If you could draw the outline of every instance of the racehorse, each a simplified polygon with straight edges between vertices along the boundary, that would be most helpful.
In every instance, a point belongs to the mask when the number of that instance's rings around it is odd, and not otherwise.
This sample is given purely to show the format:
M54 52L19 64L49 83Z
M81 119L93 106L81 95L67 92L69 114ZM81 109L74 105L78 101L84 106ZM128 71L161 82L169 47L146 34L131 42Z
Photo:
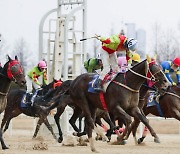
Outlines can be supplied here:
M159 100L160 110L162 111L158 111L157 106L155 105L147 107L147 101L150 95L149 95L150 93L147 94L145 98L145 102L146 102L143 108L143 111L146 116L151 113L152 114L156 116L160 116L166 118L174 118L180 121L180 86L170 86L163 96L161 96ZM143 136L137 140L139 144L145 140L143 139L147 136Z
M164 75L156 65L152 65L152 68L150 69L146 60L145 60L140 63L134 66L133 68L126 72L126 75L119 73L115 78L110 84L105 94L104 95L104 99L106 103L106 108L109 112L113 114L115 118L119 117L124 119L126 126L125 130L121 136L119 136L119 140L123 145L123 139L126 134L128 129L131 122L131 118L130 115L139 119L147 126L153 136L158 140L158 138L156 134L149 124L147 119L142 114L138 107L139 97L139 90L145 79L147 79L146 75L149 70L154 79L159 76L159 89L163 90L167 88L167 81ZM95 74L86 73L79 76L74 80L72 82L68 90L65 94L61 96L60 101L62 101L62 98L66 98L70 97L70 100L82 110L85 117L85 122L87 126L86 128L92 151L96 151L94 145L92 138L92 130L94 126L95 113L97 108L105 109L100 101L99 94L89 93L88 90L88 83L91 81Z
M47 119L48 113L49 115L50 110L45 110L47 109L43 106L47 107L50 105L49 103L53 96L56 91L57 88L53 86L60 80L53 80L50 84L46 85L43 89L38 91L38 94L42 94L39 96L39 95L35 98L33 106L30 105L32 104L27 104L27 106L25 107L21 107L22 99L26 94L26 91L22 89L17 89L10 92L7 97L7 106L5 110L4 116L2 120L1 127L2 130L5 124L5 127L3 131L4 133L8 128L9 124L12 118L16 117L22 113L23 113L28 116L35 117L39 117L39 119L33 137L34 138L36 137L40 127L42 123L44 123L50 131L55 139L56 139L56 137L51 126L50 125Z
M16 55L14 60L12 60L8 55L8 61L1 70L0 73L0 112L1 114L4 110L6 106L7 102L7 95L9 91L11 83L12 80L20 86L24 86L26 82L24 76L22 67L18 60L17 56ZM0 128L0 138L2 149L8 149L8 148L5 144L2 136L2 132Z

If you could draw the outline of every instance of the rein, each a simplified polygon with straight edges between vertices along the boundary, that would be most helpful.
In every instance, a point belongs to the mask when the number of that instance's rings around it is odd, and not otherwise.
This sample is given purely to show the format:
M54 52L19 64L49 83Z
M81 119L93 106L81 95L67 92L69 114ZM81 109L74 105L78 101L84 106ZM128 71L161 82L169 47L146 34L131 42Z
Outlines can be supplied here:
M139 93L139 90L135 90L119 82L113 80L112 82L113 82L131 91L137 93Z
M169 92L165 92L165 94L168 94L176 97L180 99L180 96L177 95L173 93Z
M0 95L7 96L8 93L4 93L0 92Z
M129 70L136 75L141 77L145 79L155 81L154 77L153 79L140 74L134 71L130 68Z

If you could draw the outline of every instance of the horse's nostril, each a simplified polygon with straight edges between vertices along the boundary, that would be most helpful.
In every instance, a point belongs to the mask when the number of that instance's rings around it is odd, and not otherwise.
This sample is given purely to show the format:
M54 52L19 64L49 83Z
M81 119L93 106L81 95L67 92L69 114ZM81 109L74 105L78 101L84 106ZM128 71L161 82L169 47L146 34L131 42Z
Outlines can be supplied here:
M22 84L26 84L26 81L22 81Z

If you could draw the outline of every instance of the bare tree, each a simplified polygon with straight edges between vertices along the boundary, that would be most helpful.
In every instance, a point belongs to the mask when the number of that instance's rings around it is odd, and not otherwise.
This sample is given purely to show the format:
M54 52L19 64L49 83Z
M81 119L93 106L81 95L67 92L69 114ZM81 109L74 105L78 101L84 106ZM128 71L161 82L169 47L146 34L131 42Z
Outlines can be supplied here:
M0 39L1 39L0 44L0 63L2 64L6 62L6 55L9 54L9 47L6 42L4 38L3 38L1 34L1 38Z
M14 47L13 54L18 56L19 57L19 61L20 61L25 70L27 70L34 65L35 61L34 62L34 57L35 57L29 49L27 44L25 40L23 39L25 38L21 38L17 40Z
M155 37L155 39L151 39L152 43L152 50L155 55L157 55L157 61L171 60L178 55L180 49L179 38L177 34L178 34L176 30L170 28L162 29L160 25L156 22L154 26L153 27L153 37Z

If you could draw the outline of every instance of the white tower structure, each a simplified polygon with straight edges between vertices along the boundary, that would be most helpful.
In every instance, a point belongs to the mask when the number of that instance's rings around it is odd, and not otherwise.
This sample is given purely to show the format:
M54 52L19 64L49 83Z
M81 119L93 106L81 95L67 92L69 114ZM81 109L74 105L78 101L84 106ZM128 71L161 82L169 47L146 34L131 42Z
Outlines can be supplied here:
M39 32L39 59L46 59L48 66L48 77L51 81L53 77L56 79L64 78L62 80L73 79L81 73L81 69L82 63L86 58L86 41L82 42L78 41L82 38L86 38L87 34L87 24L86 26L87 20L87 0L58 0L58 8L51 10L45 14L40 23ZM49 15L54 12L57 12L57 19L49 19L49 32L43 30L45 21ZM73 70L68 72L68 68L70 68ZM54 26L56 30L54 32Z
M77 76L81 74L81 68L83 63L86 59L86 41L82 42L78 41L82 38L87 38L87 0L57 0L58 5L56 9L51 10L45 14L41 20L39 28L39 59L43 59L43 58L47 61L48 69L47 75L50 83L54 77L56 79L61 79L64 81L68 79L73 79L77 77ZM69 122L68 124L69 117L68 117L70 109L66 107L65 113L64 111L62 122L63 120L63 127L62 129L64 134L68 134L69 126ZM47 23L49 24L45 26L45 22L52 13L57 13L56 19L49 19ZM48 31L43 29L48 26Z

